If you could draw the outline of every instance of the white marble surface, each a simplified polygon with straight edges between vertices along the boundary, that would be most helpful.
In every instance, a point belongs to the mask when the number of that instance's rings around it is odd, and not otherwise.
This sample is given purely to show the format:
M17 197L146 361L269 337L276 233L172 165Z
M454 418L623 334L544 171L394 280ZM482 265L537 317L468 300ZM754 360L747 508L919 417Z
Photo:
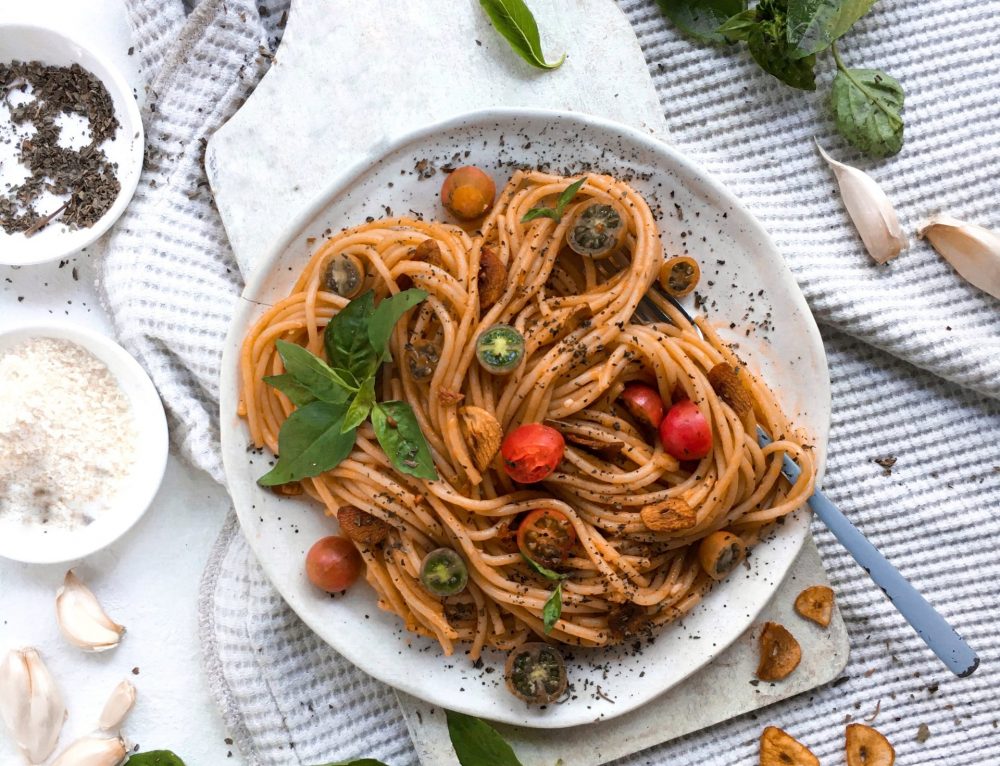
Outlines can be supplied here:
M90 732L109 692L125 676L138 688L138 703L124 730L129 739L143 749L173 748L189 766L212 766L243 763L234 747L226 743L227 736L208 689L201 665L197 632L197 592L202 569L229 503L224 491L206 476L171 458L162 488L145 518L118 543L78 565L77 571L105 603L110 614L126 625L128 632L118 649L99 655L88 655L66 644L57 630L53 598L66 569L62 566L32 566L0 560L0 653L12 647L30 644L39 647L61 687L70 713L59 745L66 746L75 736ZM23 268L0 267L0 328L31 320L60 318L111 333L108 317L100 307L94 282L101 249L98 245L63 262ZM35 0L17 3L0 1L0 22L48 24L96 45L119 67L141 96L141 78L127 50L133 44L122 5L116 0ZM13 766L21 762L8 738L0 730L0 765Z

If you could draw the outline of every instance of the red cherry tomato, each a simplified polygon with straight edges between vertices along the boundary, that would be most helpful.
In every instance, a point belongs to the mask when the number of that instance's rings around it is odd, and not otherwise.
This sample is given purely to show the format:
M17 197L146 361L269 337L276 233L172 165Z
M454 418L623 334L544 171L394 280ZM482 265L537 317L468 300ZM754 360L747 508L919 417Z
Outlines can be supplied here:
M565 514L553 509L538 509L529 513L520 523L517 534L518 546L522 554L545 567L552 568L560 566L567 556L576 540L576 532L569 519Z
M672 406L663 419L659 427L660 439L666 452L680 460L702 459L710 452L712 444L711 430L708 422L697 406L691 400L683 400Z
M664 407L658 391L653 387L639 383L630 383L625 386L620 397L628 410L639 422L654 428L658 428L664 416Z
M306 558L306 574L311 583L322 590L333 593L346 590L357 580L362 570L363 562L361 555L351 542L346 538L338 536L330 536L318 540L310 549Z
M542 480L552 473L563 457L565 445L562 435L554 428L538 423L530 423L519 426L507 435L501 444L501 453L507 474L518 483L534 483Z

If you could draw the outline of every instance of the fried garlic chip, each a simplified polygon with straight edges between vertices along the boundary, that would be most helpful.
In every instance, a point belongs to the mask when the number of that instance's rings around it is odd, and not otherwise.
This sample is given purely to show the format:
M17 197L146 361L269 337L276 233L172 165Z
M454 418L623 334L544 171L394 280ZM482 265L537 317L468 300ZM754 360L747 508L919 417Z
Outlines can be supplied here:
M801 659L801 648L798 642L788 630L780 624L772 622L766 622L759 638L760 652L760 658L756 674L759 679L766 681L780 681L792 673L798 665Z
M763 732L760 739L760 766L819 766L819 760L807 747L785 732L777 727L769 726Z
M879 732L873 728L863 724L853 723L846 726L846 754L848 766L893 766L895 759L895 751L890 742Z
M824 628L828 627L832 618L834 602L834 594L832 589L826 586L811 586L802 591L795 600L794 606L797 613L801 616L814 622Z

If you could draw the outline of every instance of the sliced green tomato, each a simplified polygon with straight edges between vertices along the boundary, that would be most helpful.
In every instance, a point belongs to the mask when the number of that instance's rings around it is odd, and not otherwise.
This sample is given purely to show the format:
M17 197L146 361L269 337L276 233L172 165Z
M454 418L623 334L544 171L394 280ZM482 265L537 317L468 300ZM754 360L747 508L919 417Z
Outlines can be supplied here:
M506 684L510 692L520 699L530 704L546 704L556 701L567 689L567 677L564 660L556 648L542 642L529 642L513 650L508 657L505 669Z
M594 258L606 257L624 241L627 223L619 206L607 203L593 202L578 210L574 215L566 234L568 246L576 253Z
M497 324L483 332L477 340L476 348L477 358L480 364L488 371L495 374L507 374L516 368L524 356L525 344L523 336L514 328L505 324Z
M430 552L423 560L421 568L421 583L431 594L441 597L456 595L466 588L468 581L468 570L465 562L457 552L449 548L440 548Z

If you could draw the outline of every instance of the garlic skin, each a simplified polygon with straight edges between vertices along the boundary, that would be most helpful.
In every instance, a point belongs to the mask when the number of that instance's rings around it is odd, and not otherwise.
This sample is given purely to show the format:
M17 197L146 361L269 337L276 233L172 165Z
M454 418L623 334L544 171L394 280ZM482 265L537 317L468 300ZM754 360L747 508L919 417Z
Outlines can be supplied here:
M125 761L128 751L123 739L119 737L107 738L88 736L77 740L61 753L51 766L118 766Z
M817 140L816 145L821 155L833 171L839 186L844 204L871 257L879 264L884 264L909 247L909 241L900 224L896 213L889 199L874 179L863 171L835 160L827 154Z
M118 730L136 702L136 689L129 681L125 680L116 686L106 703L99 719L99 728L106 731L114 731Z
M61 695L52 676L36 650L31 647L10 651L0 665L0 715L14 740L29 762L33 764L44 762L55 748L66 716L66 709Z
M63 586L57 591L56 602L57 618L61 631L66 639L74 645L87 651L100 652L114 648L120 641L125 628L109 618L94 595L78 577L70 570L66 575Z
M966 281L996 298L1000 298L1000 233L975 224L967 223L948 215L939 215L931 218L918 230L918 236L928 240L934 249L949 262Z

